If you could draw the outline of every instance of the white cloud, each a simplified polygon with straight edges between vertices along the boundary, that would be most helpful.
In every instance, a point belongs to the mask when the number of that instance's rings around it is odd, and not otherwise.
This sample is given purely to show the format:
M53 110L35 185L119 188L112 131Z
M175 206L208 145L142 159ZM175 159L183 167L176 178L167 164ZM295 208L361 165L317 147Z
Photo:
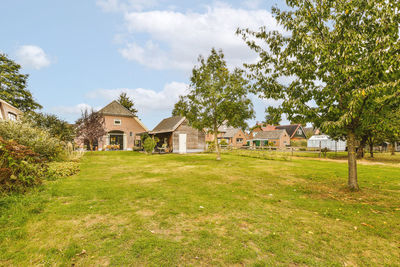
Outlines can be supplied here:
M17 62L21 64L23 66L29 68L33 68L38 70L45 67L49 66L51 63L51 61L42 48L39 47L34 45L23 45L18 48L16 52Z
M121 55L127 59L155 69L171 69L190 70L196 64L199 53L207 57L212 47L224 50L229 66L241 66L243 62L254 62L257 58L257 54L250 50L241 38L235 34L237 28L250 28L256 30L265 25L268 30L277 30L283 32L283 28L277 25L271 13L265 10L250 10L233 8L225 4L218 3L207 7L205 12L201 13L188 11L182 12L164 10L160 11L128 12L124 14L126 29L134 41L126 41L125 47L120 49ZM141 42L143 38L147 40Z
M174 105L178 100L180 95L185 95L188 85L184 83L174 82L166 84L162 90L158 92L150 89L137 88L135 89L126 88L112 89L101 89L93 91L87 94L87 98L88 97L93 99L98 98L108 101L116 100L121 92L126 92L128 96L133 98L136 107L139 111L140 114L144 114L148 112L157 111L172 111Z
M85 103L81 103L74 106L63 106L53 107L51 110L56 113L65 117L76 116L77 116L81 115L82 111L87 110L85 109L91 110L92 108L95 110L99 110L99 108L94 108L90 105Z
M116 0L97 0L96 4L100 7L101 7L103 11L108 12L127 12L131 10L140 11L146 8L153 7L157 4L157 0L130 0L126 1Z

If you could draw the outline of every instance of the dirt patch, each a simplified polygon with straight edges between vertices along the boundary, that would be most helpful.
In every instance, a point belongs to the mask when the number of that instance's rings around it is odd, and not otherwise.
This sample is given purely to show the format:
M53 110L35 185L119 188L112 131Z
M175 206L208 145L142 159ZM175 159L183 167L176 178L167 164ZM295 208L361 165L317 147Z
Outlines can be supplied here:
M400 167L400 162L399 164L391 163L376 162L365 160L357 160L357 164L366 165L376 165L387 166ZM300 157L294 157L294 158L310 160L321 161L333 162L344 163L348 163L348 161L343 159L337 159L319 158Z
M146 217L150 217L154 215L155 213L154 211L146 209L142 210L140 210L135 213L139 215L139 216Z
M97 259L96 260L94 266L109 266L110 264L110 260L106 257L101 257Z
M87 216L79 220L74 220L75 222L76 223L85 227L88 228L92 227L98 224L101 224L110 225L110 228L117 228L117 226L121 225L125 225L129 224L129 220L125 217L121 216L116 216L108 215L96 214L94 215Z

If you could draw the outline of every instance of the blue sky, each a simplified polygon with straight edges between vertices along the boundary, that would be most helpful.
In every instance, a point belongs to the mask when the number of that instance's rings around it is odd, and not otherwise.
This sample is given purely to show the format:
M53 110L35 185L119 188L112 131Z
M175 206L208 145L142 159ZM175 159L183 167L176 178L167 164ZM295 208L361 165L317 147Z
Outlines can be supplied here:
M244 62L253 62L258 57L247 48L234 32L238 26L256 28L264 25L271 29L282 30L271 16L270 10L273 5L284 6L283 1L276 0L270 1L253 0L241 1L220 1L112 0L61 1L43 0L3 0L0 4L0 26L0 50L23 66L22 72L29 74L28 88L39 103L43 105L43 111L56 114L62 118L72 122L79 117L81 109L87 107L100 108L113 100L123 90L135 99L135 104L139 111L139 118L151 129L163 118L170 116L173 106L180 94L185 94L191 71L199 54L207 55L212 47L223 49L230 67L240 66ZM254 98L254 102L257 118L249 123L263 120L265 107L275 102Z

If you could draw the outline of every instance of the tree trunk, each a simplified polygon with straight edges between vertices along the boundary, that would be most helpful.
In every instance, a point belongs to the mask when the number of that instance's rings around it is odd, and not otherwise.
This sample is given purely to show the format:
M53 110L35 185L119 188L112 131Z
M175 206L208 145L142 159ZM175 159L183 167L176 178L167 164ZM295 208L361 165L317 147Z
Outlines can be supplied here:
M215 147L217 155L216 161L217 159L218 161L221 160L220 149L218 142L218 129L216 128L214 128L214 137Z
M360 158L364 158L364 148L366 144L366 138L363 137L360 142L360 144L357 150L357 158L360 159Z
M354 191L358 191L359 189L358 183L357 180L357 168L356 147L356 139L355 134L353 131L349 131L348 134L347 138L348 152L348 185L350 190Z
M372 142L369 146L370 154L371 158L375 157L374 156L373 151L373 146Z
M89 140L89 145L90 151L93 151L93 144L92 140Z
M395 142L392 142L391 147L391 155L395 155Z

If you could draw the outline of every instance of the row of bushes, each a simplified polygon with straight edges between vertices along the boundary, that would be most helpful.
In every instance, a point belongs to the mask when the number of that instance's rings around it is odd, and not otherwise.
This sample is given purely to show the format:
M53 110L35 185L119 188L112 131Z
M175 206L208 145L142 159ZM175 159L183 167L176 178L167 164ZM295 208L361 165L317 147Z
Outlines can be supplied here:
M0 193L15 191L24 192L30 187L41 184L43 179L54 179L64 177L75 174L79 169L77 162L69 162L72 160L77 161L80 155L72 150L72 145L61 141L58 138L52 137L48 131L32 126L32 124L24 122L0 121Z
M40 155L31 150L31 149L12 140L7 141L0 137L0 193L15 192L24 192L29 188L41 184L43 179L52 180L59 178L67 177L75 174L79 172L79 162L49 162Z
M14 141L7 141L0 137L0 185L2 191L22 191L27 188L41 183L41 179L47 172L47 166L42 157L27 147L19 144Z
M3 139L8 140L14 140L19 144L31 148L31 150L38 154L42 157L48 160L55 160L60 157L63 152L63 147L62 142L58 139L51 136L49 132L35 127L28 123L17 122L11 121L0 121L0 135Z

